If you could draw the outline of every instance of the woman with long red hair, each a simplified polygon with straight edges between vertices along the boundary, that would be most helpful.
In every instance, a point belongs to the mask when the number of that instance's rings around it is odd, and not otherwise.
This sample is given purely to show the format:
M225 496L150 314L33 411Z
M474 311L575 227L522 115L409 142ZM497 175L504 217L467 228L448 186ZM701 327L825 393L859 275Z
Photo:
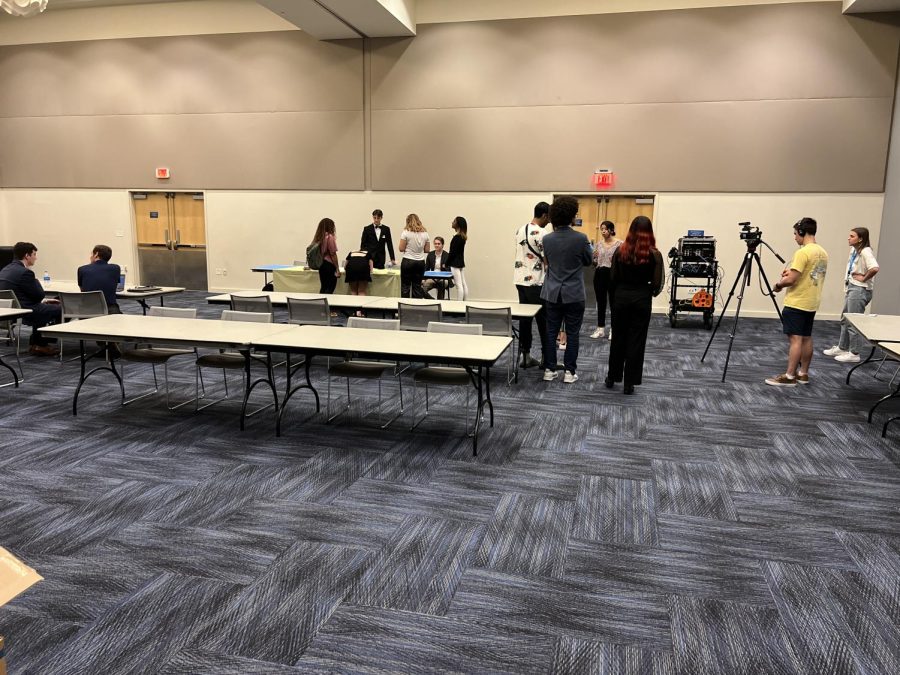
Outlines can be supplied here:
M638 216L632 222L627 236L614 255L611 268L612 308L612 336L605 387L612 388L614 383L624 381L624 394L633 394L635 386L641 384L645 349L651 314L652 298L662 291L664 280L664 265L662 255L657 249L651 221L645 216Z

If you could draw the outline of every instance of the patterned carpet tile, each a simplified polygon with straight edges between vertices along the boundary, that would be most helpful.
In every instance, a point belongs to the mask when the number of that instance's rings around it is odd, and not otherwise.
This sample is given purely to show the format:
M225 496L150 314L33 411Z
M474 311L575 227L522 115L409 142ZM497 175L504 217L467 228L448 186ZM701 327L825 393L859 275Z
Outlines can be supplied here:
M545 673L550 670L553 656L554 637L513 627L486 626L467 619L437 617L388 609L343 605L319 633L297 664L307 672L395 674L400 673L506 673L510 674Z
M757 561L716 552L705 551L701 553L576 541L570 541L568 548L565 579L646 593L675 594L756 604L771 605L772 600Z
M557 675L615 675L635 673L651 675L675 675L676 671L672 653L631 646L591 641L566 636L557 639L554 657L552 674Z
M483 528L474 524L415 517L408 517L399 527L390 541L375 556L363 574L357 589L348 597L348 603L438 615L445 614L461 577L470 565L483 534Z
M308 675L311 671L307 669L237 656L209 650L192 647L188 647L177 652L165 661L165 665L161 665L161 669L157 671L160 675L208 675L213 673L221 675Z
M727 489L732 492L746 492L766 494L798 496L801 492L798 482L798 476L795 472L796 464L791 458L769 447L761 448L745 448L736 446L718 445L715 450Z
M509 493L502 496L473 561L473 565L512 574L555 577L561 578L564 571L566 544L573 523L574 503L548 498Z
M512 576L491 570L471 569L463 578L448 612L448 617L488 626L599 641L642 646L662 650L671 650L670 623L663 596L611 589L601 590L590 584L546 578Z
M47 652L57 648L72 639L83 628L80 624L51 620L44 616L37 616L10 606L5 606L0 609L0 634L5 635L6 655L6 663L11 673L42 673L36 664Z
M583 475L575 507L572 536L577 539L624 544L655 546L658 540L656 525L656 506L652 483L648 481L636 481L606 476Z
M707 463L682 463L654 460L652 466L657 495L657 502L660 512L699 516L724 520L737 520L737 515L730 495L727 490L722 472L717 466Z
M445 485L458 490L469 489L488 493L499 494L510 492L551 498L559 500L574 500L579 484L578 477L570 475L519 469L515 467L497 467L478 463L446 462L433 476L431 485Z

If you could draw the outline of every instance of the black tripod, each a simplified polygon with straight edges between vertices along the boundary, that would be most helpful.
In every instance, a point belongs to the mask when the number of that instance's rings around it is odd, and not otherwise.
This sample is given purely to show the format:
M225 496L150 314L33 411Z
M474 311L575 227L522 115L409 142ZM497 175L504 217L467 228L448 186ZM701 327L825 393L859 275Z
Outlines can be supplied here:
M739 284L741 288L738 299L732 331L729 335L729 341L726 359L722 376L722 382L725 381L735 336L736 336L741 307L746 287L750 286L753 264L755 260L766 288L780 319L781 313L762 265L757 250L759 243L767 247L782 264L786 261L761 238L746 239L747 251L715 326L702 357L701 362L705 360L714 339L727 310L729 304Z

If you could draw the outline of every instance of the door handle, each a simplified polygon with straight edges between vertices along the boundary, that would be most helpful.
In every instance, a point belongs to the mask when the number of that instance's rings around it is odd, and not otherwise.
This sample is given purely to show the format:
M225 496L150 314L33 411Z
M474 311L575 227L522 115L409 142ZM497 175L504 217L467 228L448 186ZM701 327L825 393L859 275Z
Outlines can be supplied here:
M180 237L180 229L175 229L176 237L174 244L174 247L177 248L177 246L181 244Z
M171 241L169 237L169 231L167 227L164 234L165 238L165 245L167 249L171 249Z

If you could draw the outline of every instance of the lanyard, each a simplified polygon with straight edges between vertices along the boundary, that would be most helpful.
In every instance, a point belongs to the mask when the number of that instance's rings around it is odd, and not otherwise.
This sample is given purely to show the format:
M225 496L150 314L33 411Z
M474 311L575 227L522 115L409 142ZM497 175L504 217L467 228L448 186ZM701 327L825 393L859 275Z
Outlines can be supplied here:
M852 277L852 270L858 255L858 250L854 248L849 261L848 266L846 278L848 282Z

